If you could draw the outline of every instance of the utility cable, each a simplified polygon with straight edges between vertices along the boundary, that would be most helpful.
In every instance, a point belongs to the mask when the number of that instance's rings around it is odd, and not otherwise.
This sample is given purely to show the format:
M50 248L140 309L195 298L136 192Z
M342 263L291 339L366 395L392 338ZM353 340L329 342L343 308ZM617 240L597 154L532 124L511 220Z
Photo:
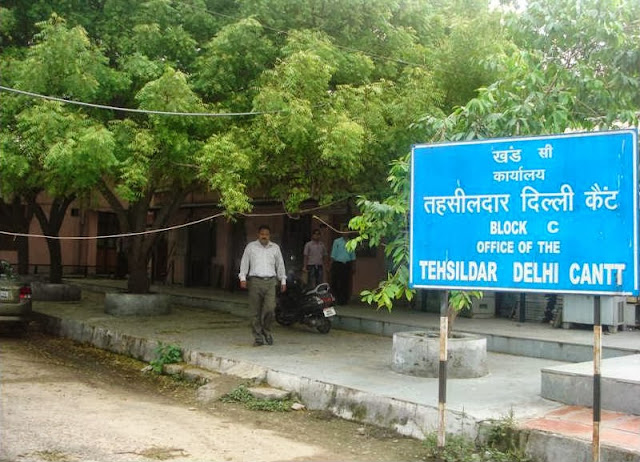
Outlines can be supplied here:
M162 228L153 229L139 232L123 233L107 235L91 236L55 236L42 234L19 233L0 230L0 235L4 235L13 237L42 238L57 240L92 240L129 237L159 233L174 230L191 226L217 218L225 214L221 212L207 217L178 225ZM286 211L265 214L253 214L241 213L240 215L247 217L268 217L289 215ZM326 205L303 210L299 213L304 214L317 210L326 208L347 199L343 199ZM345 232L339 231L315 215L312 215L313 218L321 222L338 233L344 234Z
M240 112L220 113L198 112L187 112L161 111L127 108L91 103L43 95L37 93L20 90L13 88L0 85L0 91L4 91L42 99L64 103L94 108L111 110L115 111L157 115L180 116L211 117L230 117L249 116L271 114L276 113L287 112L290 110L264 111Z
M84 240L103 239L128 237L158 233L172 230L190 226L216 218L223 215L223 213L219 213L214 215L190 222L179 225L163 228L154 229L140 232L124 233L110 235L88 236L54 236L42 234L17 233L4 231L0 231L0 234L17 237L24 237L43 238L57 240Z
M319 217L315 215L312 216L312 217L322 223L337 234L345 235L350 234L358 234L358 232L356 231L342 231L337 229Z

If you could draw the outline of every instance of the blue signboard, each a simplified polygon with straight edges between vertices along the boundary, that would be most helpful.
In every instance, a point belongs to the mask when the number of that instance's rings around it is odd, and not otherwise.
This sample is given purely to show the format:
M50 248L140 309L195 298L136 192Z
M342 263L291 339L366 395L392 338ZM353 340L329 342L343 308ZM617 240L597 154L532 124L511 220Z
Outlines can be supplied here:
M633 130L614 131L520 138L508 138L414 146L412 152L410 251L410 287L427 288L636 295L639 291L638 270L638 215L637 132Z

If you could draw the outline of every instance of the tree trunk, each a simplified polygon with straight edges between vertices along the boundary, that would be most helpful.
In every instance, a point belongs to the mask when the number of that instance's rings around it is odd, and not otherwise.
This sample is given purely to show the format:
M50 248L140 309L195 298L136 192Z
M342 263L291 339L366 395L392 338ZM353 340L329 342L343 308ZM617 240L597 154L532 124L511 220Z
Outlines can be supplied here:
M128 261L128 293L141 294L149 293L150 281L148 266L153 249L158 237L158 233L138 234L126 238L125 243ZM99 186L100 191L118 217L122 233L140 233L147 230L147 220L154 192L149 191L136 202L129 203L127 209L106 183L102 182ZM163 228L167 224L186 196L187 190L176 190L169 201L163 204L155 213L155 217L151 227L156 229Z
M148 259L142 256L138 256L133 259L131 253L129 253L128 268L129 273L128 278L128 292L136 294L145 294L149 292L150 285L150 281L148 273Z
M75 195L63 198L55 198L51 206L48 218L41 206L35 202L35 195L32 199L32 205L35 214L45 235L57 237L66 213L67 208L75 199ZM47 239L47 246L49 251L50 259L49 282L54 284L61 283L63 274L61 244L59 239Z
M126 238L125 245L127 254L128 268L128 283L127 288L129 293L136 294L144 294L149 293L150 285L150 280L148 272L148 265L152 247L148 241L155 235L138 235Z
M49 282L53 284L58 284L62 283L63 268L61 258L62 260L61 249L61 242L57 239L46 239L50 257Z

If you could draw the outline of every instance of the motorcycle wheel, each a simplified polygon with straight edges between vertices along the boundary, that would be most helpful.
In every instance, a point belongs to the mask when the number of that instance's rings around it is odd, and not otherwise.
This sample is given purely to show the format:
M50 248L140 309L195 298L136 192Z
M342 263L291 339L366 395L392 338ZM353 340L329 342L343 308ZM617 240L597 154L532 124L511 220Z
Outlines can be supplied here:
M283 326L289 326L293 324L293 320L284 316L281 310L277 309L275 311L275 318L278 323Z
M316 328L319 332L323 334L327 334L330 330L332 326L331 322L328 318L324 317L319 319L321 320L320 321Z

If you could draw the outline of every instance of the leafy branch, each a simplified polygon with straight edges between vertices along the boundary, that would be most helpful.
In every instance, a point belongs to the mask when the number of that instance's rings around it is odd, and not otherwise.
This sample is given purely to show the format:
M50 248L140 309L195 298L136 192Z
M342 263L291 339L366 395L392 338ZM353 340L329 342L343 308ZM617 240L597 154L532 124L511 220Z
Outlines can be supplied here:
M410 186L409 163L409 154L392 163L387 181L390 187L390 194L382 201L371 201L363 197L357 201L361 214L355 217L348 223L351 229L358 231L358 236L350 240L347 245L351 251L362 245L384 246L384 252L390 266L387 276L375 289L361 291L361 300L371 305L376 304L378 309L383 308L392 311L394 301L405 299L410 302L415 295L415 290L409 287L409 234L408 229ZM482 298L482 291L450 291L448 303L448 315L451 325L460 310L470 307L474 298Z

